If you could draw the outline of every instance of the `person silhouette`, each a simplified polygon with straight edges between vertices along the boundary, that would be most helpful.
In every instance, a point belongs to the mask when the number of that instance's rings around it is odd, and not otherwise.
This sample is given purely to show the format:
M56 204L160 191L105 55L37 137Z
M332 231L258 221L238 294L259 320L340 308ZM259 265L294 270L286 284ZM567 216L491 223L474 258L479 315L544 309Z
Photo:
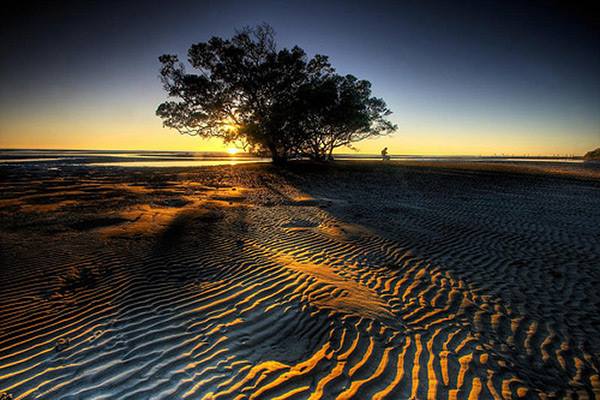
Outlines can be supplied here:
M383 161L390 160L390 156L388 154L388 149L386 146L381 152L382 159Z

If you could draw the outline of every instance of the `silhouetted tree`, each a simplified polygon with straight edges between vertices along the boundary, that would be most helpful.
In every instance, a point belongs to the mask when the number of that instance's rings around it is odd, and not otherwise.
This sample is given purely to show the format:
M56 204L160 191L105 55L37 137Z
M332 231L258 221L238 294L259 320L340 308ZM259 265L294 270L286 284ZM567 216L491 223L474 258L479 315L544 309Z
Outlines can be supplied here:
M359 80L351 75L342 76L335 74L330 74L300 88L296 97L298 105L295 107L303 136L301 153L315 159L321 160L330 159L334 149L344 146L353 149L353 143L369 138L387 134L396 130L396 126L385 118L391 113L382 99L371 97L371 83L365 80Z
M310 59L300 47L277 49L272 28L266 24L253 28L244 28L228 40L213 36L208 42L195 44L188 50L188 63L199 72L188 74L176 55L164 55L159 58L161 65L160 76L168 95L177 100L161 103L156 112L166 126L177 130L183 134L220 138L228 143L234 142L250 152L270 155L274 162L283 162L291 157L302 156L323 159L339 146L351 146L353 142L394 131L395 126L385 119L389 112L383 100L370 97L370 82L358 80L350 75L343 77L336 74L326 56L316 55Z

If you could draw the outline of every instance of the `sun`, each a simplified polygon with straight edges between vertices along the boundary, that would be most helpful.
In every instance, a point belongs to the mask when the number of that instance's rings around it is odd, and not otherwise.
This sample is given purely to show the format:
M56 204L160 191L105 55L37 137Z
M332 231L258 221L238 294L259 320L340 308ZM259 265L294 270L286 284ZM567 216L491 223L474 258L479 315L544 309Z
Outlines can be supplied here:
M239 149L235 148L229 148L228 147L227 152L229 155L234 155L238 153L239 151Z

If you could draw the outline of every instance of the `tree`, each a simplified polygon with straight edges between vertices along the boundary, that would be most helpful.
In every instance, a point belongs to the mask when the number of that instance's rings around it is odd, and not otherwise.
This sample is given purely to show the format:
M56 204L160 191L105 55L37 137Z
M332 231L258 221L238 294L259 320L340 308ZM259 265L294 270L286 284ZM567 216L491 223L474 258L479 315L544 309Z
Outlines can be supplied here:
M164 126L172 128L183 134L219 138L228 143L236 143L248 151L260 154L269 154L274 162L283 162L292 157L308 155L316 159L324 159L323 154L331 154L334 148L345 145L350 146L356 141L393 131L395 127L384 118L390 113L382 100L370 97L370 83L350 76L342 77L336 74L325 55L316 55L310 59L300 47L277 49L272 28L266 24L253 28L244 28L228 40L213 36L209 41L192 45L188 52L188 62L198 73L189 74L176 55L164 55L158 58L162 65L160 72L161 80L168 95L175 99L159 105L156 114L163 119Z
M321 77L314 82L300 89L296 97L298 104L295 108L299 112L298 118L304 133L303 154L314 159L321 160L331 159L334 148L345 146L353 149L353 143L366 139L391 133L398 128L385 118L391 113L382 99L371 97L371 83L365 80L359 80L351 75L342 76L333 74L325 77Z

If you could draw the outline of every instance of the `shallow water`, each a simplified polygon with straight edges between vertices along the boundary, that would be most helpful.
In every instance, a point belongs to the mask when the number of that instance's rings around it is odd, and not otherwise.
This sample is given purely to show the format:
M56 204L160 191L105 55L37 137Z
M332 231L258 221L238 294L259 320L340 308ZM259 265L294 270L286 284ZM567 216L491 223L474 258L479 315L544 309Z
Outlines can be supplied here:
M202 166L233 165L251 162L269 162L269 158L261 158L242 153L234 155L221 152L148 151L113 151L91 150L45 150L19 149L17 150L0 150L0 164L45 165L49 167L76 165L127 167L189 167ZM485 157L463 156L438 156L392 155L390 161L399 161L446 162L450 161L469 162L523 162L578 163L583 163L582 158L548 157ZM380 160L381 156L374 154L337 154L334 159L342 161L357 161Z
M126 167L182 167L232 165L251 162L266 162L270 159L254 157L243 153L234 155L212 152L195 152L131 151L60 150L2 150L0 154L0 164L16 164L54 167L59 166L103 166Z
M224 158L219 159L203 160L184 160L136 161L111 162L93 163L86 164L92 166L115 167L188 167L207 166L230 165L261 162L270 162L270 159L263 158L249 159L240 159L232 158L230 159Z
M583 159L577 158L555 157L507 157L485 156L472 157L460 156L414 156L394 155L389 159L392 161L424 161L429 162L433 161L448 162L522 162L547 162L562 163L566 162L571 163L583 163ZM343 154L336 156L336 160L354 160L358 161L375 160L380 160L382 156L376 155L360 155Z

